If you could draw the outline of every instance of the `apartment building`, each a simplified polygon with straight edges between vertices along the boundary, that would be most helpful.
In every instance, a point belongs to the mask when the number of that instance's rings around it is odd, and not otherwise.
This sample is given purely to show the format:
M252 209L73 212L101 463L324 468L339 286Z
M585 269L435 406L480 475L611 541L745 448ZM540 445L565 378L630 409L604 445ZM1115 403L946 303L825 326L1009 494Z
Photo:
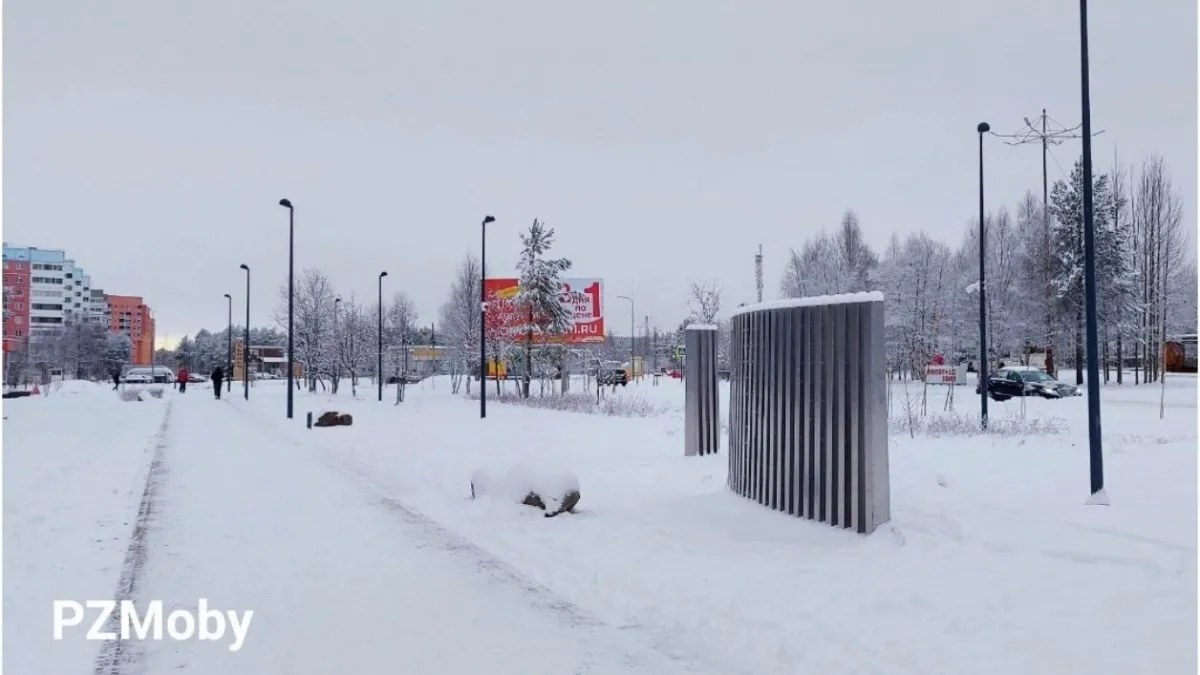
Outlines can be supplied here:
M3 352L9 352L27 343L30 327L31 282L30 277L31 264L29 260L10 260L6 254L3 263Z
M92 277L62 250L11 246L5 243L3 247L3 350L7 352L25 347L31 338L53 334L68 324L91 323L128 333L134 345L133 358L135 364L143 365L151 363L154 328L149 309L139 296L107 296L102 289L92 287ZM114 315L112 298L117 302L118 314Z
M82 297L85 287L89 297L88 309L90 309L90 281L84 271L75 266L62 250L39 249L34 247L12 247L5 245L3 249L5 321L4 327L5 349L10 349L32 337L61 329L68 321L87 316Z
M135 365L152 365L155 327L149 308L140 296L106 295L110 330L122 332L129 336L133 346L131 362Z

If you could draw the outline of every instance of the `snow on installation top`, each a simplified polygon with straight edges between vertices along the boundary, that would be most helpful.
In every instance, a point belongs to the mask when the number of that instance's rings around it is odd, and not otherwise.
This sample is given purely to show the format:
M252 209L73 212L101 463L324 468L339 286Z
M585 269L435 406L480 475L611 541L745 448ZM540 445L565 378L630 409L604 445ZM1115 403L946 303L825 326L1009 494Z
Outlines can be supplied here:
M713 324L700 324L690 324L685 327L685 330L718 330L718 326Z
M883 293L878 291L785 299L746 305L733 310L725 317L730 319L744 313L765 310L780 309L865 302L882 302L885 298Z

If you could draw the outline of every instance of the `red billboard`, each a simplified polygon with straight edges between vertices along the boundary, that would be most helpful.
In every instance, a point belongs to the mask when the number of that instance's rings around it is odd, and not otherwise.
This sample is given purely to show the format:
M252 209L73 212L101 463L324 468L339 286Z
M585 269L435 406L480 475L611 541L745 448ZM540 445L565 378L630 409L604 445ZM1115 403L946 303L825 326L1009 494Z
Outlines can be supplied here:
M567 309L571 317L571 326L565 334L553 336L533 335L536 343L559 343L578 344L603 342L605 337L602 309L602 280L595 278L568 278L560 280L559 302ZM485 282L487 305L487 318L486 327L490 337L498 331L509 339L517 340L521 337L520 328L526 321L515 302L519 287L519 278L487 278Z

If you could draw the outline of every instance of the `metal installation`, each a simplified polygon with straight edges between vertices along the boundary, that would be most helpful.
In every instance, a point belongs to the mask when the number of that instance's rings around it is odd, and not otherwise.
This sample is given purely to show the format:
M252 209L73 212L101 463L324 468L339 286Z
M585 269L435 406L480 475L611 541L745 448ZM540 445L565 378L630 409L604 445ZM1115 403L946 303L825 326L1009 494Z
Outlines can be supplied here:
M717 367L717 341L719 336L718 327L710 325L690 325L685 328L685 340L686 358L684 366L685 406L685 456L716 454L720 445L720 421Z
M890 518L883 297L881 293L854 294L763 303L742 308L731 316L729 448L729 486L734 492L786 513L867 534Z

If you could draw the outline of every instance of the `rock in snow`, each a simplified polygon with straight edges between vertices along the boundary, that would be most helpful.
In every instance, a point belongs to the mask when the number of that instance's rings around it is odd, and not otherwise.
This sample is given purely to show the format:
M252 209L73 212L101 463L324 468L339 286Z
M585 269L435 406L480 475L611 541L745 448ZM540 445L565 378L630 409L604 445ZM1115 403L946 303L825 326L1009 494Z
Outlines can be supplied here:
M522 462L512 466L503 477L498 479L495 472L485 467L476 469L471 478L471 493L473 499L483 496L491 496L544 509L546 517L552 517L564 512L572 511L580 499L579 481L574 472L564 468L535 465L530 462Z

